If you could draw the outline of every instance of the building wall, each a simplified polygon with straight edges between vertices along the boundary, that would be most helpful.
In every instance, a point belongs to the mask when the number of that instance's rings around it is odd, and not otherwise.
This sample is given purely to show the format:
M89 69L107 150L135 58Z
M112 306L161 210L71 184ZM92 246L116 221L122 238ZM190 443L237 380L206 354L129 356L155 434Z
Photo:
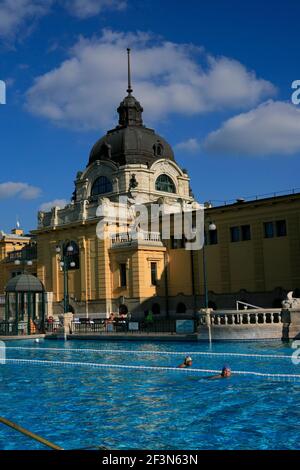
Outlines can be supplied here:
M65 225L54 230L40 230L37 234L38 256L38 275L45 284L47 292L54 291L54 301L61 302L63 298L63 273L60 268L55 248L62 240L72 240L79 244L80 252L80 269L69 273L69 291L72 304L76 311L84 313L87 309L94 313L116 311L121 303L125 303L131 311L139 315L156 303L160 303L162 313L175 314L179 302L184 303L189 314L204 306L203 250L191 252L181 248L172 249L169 241L155 245L143 244L130 244L112 248L110 240L98 240L96 233L96 220L88 222ZM206 227L212 221L217 225L218 243L213 245L207 244L205 248L207 283L210 301L220 308L234 308L236 300L242 300L264 307L268 307L285 296L286 292L300 286L300 195L294 195L206 209L205 213ZM264 222L286 220L287 236L269 238L264 237ZM246 241L230 242L230 227L250 224L251 239ZM158 272L158 286L152 286L150 281L151 262L157 262ZM125 263L127 267L127 285L124 289L120 285L120 263ZM109 229L119 231L118 226Z
M211 220L216 224L218 233L218 244L206 246L207 276L208 289L215 294L223 295L234 294L238 295L241 290L252 294L253 300L260 298L262 293L273 292L278 295L278 289L282 291L282 296L287 291L300 287L300 194L267 199L250 202L238 203L228 206L206 209L206 231ZM286 236L270 238L264 238L264 223L280 221L286 220ZM245 225L249 224L251 229L251 240L231 242L230 235L230 227ZM200 294L203 293L203 283L200 282Z
M95 230L96 224L95 221L93 224L85 225L78 224L70 225L61 229L54 230L40 231L37 237L38 277L40 278L48 292L54 291L54 301L61 301L63 297L63 288L64 282L63 275L63 271L60 265L60 256L56 252L56 247L66 241L74 241L79 245L80 255L80 270L69 270L69 290L70 296L83 302L87 298L91 299L103 296L100 286L101 268L100 262L97 271L97 276L95 273L95 268L98 256L101 261L104 253L99 256Z
M186 295L193 295L193 284L192 275L191 256L191 252L186 250L183 247L178 249L170 249L168 253L168 272L169 290L169 294L171 297L183 294Z
M21 272L23 268L22 266L16 266L13 259L9 261L9 254L15 252L17 253L30 244L31 238L27 236L23 236L23 231L18 229L14 229L11 234L3 234L0 240L0 294L4 294L5 287L9 279L12 277L13 273ZM35 261L33 261L33 265L30 267L26 267L26 270L31 273L36 273L37 270Z
M45 285L46 291L54 293L54 301L62 303L64 287L63 271L60 266L60 259L56 252L56 247L65 241L74 241L79 245L80 253L80 269L68 271L68 281L71 304L76 310L87 308L85 302L92 302L93 310L98 309L98 313L108 312L112 311L113 305L124 303L126 299L134 299L136 307L146 299L159 295L164 295L165 289L164 273L165 265L165 247L160 243L154 245L142 243L137 244L133 243L125 247L111 248L111 239L99 240L96 235L96 220L92 223L83 225L75 224L54 231L39 231L37 236L38 256L38 276ZM127 263L127 288L120 287L120 263ZM157 270L158 286L151 286L151 262L157 262ZM119 230L115 227L110 227L110 230Z

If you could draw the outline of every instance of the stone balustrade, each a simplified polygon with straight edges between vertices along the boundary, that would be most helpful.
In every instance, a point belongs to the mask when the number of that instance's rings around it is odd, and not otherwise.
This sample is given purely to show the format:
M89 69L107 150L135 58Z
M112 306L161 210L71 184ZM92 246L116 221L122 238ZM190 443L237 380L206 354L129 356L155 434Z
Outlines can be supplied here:
M111 238L112 246L126 243L130 243L135 241L150 242L157 242L161 243L161 236L159 232L139 231L135 232L126 232L116 233L112 234Z
M215 311L211 309L202 309L198 315L198 341L232 341L236 340L241 341L257 340L276 339L283 339L285 326L281 309L259 309L237 310L224 310Z
M227 326L252 325L256 325L275 324L282 323L281 313L281 309L250 309L252 310L242 311L233 310L223 311L213 311L207 312L201 311L199 317L199 321L200 325L208 325L209 322L211 326Z

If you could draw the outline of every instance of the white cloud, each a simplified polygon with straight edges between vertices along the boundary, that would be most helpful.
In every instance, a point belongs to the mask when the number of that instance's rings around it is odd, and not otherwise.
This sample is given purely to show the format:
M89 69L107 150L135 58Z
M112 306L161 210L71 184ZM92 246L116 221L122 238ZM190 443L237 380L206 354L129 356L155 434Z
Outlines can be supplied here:
M30 185L26 183L16 182L5 182L0 184L0 200L16 197L23 199L35 199L39 197L41 192L40 188Z
M173 113L192 115L222 109L237 109L252 106L263 98L272 95L276 90L270 82L256 78L255 74L236 61L226 58L213 58L196 46L177 44L159 40L146 33L117 33L106 29L100 38L87 39L81 38L70 52L70 57L56 68L37 78L27 93L27 108L33 113L49 119L59 125L78 128L106 128L114 122L113 117L116 108L125 93L127 81L126 47L133 47L132 63L134 95L140 100L145 109L146 121L152 123Z
M201 146L201 143L195 138L191 138L187 140L176 144L174 147L175 150L190 153L196 153L200 150Z
M48 13L52 0L0 0L0 37L8 39L13 39L18 30L24 26L29 21L29 29L31 28L35 20Z
M297 106L284 102L269 100L249 112L240 114L224 122L221 128L209 134L204 144L204 148L211 153L260 156L261 155L287 155L300 153L300 110Z
M64 199L55 199L55 200L44 203L40 206L39 210L46 212L50 211L53 207L59 207L60 209L65 207L68 203L68 201Z
M101 12L105 9L120 10L125 9L127 4L126 0L62 0L62 4L66 4L65 5L68 11L71 15L82 19L98 15Z

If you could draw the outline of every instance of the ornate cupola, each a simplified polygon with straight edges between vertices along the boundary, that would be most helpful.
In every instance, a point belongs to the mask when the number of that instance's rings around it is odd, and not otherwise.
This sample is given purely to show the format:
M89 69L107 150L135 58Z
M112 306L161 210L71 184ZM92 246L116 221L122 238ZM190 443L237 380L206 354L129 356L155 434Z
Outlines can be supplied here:
M96 142L91 151L89 159L88 167L96 161L110 160L118 165L135 164L144 164L150 167L154 161L162 158L174 161L174 156L172 148L164 138L156 134L154 130L144 126L142 116L143 108L139 102L132 94L133 90L131 84L131 74L130 49L127 49L128 71L128 82L127 95L120 104L117 110L119 115L119 122L117 126Z
M130 94L128 94L120 104L117 110L119 114L119 127L138 126L140 127L143 126L142 115L143 109L139 102L137 101L135 97Z

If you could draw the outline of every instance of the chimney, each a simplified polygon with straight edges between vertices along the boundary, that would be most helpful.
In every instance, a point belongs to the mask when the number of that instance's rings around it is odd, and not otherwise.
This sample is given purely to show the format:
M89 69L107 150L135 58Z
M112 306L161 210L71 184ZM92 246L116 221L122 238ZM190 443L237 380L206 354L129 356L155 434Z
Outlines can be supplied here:
M13 235L22 236L24 235L24 230L19 228L13 228L11 232Z

